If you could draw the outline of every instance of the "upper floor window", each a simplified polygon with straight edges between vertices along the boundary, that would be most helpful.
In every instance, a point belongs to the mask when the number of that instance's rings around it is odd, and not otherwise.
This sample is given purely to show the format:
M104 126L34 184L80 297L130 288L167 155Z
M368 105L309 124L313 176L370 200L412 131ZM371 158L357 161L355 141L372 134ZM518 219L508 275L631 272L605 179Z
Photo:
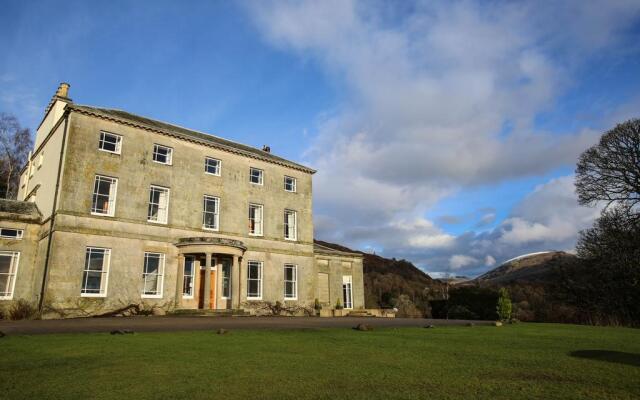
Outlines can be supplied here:
M250 170L250 183L259 185L263 185L263 175L264 171L263 170L251 167Z
M144 264L143 275L144 285L142 297L155 298L161 298L163 291L163 282L165 259L165 255L162 253L157 253L145 252L144 259Z
M15 287L15 283L18 267L20 252L0 251L0 300L12 300Z
M219 198L211 196L206 195L204 196L203 215L203 228L208 229L215 230L219 230Z
M284 179L284 190L290 192L296 192L296 178L285 176Z
M168 219L169 193L169 189L167 188L151 185L150 190L148 212L148 221L150 222L166 224Z
M288 240L297 240L297 212L290 210L284 210L284 238Z
M292 264L284 264L284 298L288 300L293 300L297 299L297 266Z
M100 136L99 147L100 150L112 153L119 154L121 153L122 136L106 132L100 132Z
M214 175L219 176L221 175L221 161L217 159L206 157L205 160L205 173Z
M87 247L85 255L85 264L82 281L81 296L90 297L102 297L106 296L107 292L108 277L110 260L110 249L103 248Z
M256 236L263 236L263 206L256 204L249 204L249 234Z
M97 215L114 216L115 208L118 178L96 175L95 177L91 213Z
M21 229L5 228L0 228L0 238L13 239L22 239L23 237L23 230Z
M163 146L158 144L154 144L153 155L153 161L163 164L172 165L172 155L173 149L169 147Z

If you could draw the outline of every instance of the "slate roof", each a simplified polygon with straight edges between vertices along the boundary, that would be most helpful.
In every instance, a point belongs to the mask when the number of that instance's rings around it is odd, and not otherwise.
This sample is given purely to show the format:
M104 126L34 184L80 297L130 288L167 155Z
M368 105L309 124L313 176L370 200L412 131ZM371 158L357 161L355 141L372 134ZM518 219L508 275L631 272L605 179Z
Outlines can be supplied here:
M0 218L18 219L39 220L42 216L35 203L31 202L5 199L0 199L0 214L2 214Z
M190 140L209 145L225 150L265 161L274 163L300 170L304 172L314 174L316 171L306 166L293 162L256 148L209 134L192 130L164 122L133 114L120 110L94 107L85 105L69 104L67 107L78 112L104 118L169 135L183 139Z
M357 257L363 257L362 253L356 252L350 252L337 250L332 248L321 245L317 243L314 243L314 253L315 253L340 256L340 255L344 256Z

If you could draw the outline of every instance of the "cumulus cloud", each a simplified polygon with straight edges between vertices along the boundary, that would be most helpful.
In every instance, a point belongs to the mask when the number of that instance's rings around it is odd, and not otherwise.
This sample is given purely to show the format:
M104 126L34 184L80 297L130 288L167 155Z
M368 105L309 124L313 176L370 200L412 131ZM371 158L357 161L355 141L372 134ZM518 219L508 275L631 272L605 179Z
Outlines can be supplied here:
M466 266L476 264L478 260L470 256L458 254L454 254L456 255L451 256L449 260L449 264L452 270L457 270Z
M599 133L587 126L564 132L549 132L536 128L536 117L550 109L572 84L573 72L593 55L616 50L624 30L638 18L639 3L631 1L586 2L570 1L560 6L555 2L492 3L490 8L474 1L450 2L417 2L410 7L411 12L381 3L340 0L316 2L253 3L249 10L268 43L320 64L346 95L338 108L322 114L307 158L319 171L314 179L317 236L357 246L371 246L397 256L404 256L430 270L487 268L490 250L494 261L542 246L571 247L578 229L591 219L593 214L577 210L570 177L546 183L525 200L495 229L482 233L468 232L454 237L423 217L432 206L465 188L542 175L563 166L574 164L578 154L594 142ZM495 224L496 212L485 212L476 227Z
M490 255L487 255L485 258L485 266L490 267L494 266L496 263L496 262L495 258Z

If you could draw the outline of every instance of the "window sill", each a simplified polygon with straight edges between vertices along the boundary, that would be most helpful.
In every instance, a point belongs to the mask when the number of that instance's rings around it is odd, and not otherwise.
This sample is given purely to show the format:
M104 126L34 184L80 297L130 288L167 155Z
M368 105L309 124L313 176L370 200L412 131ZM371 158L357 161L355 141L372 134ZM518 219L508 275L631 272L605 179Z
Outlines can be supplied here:
M114 217L114 214L108 214L92 212L91 211L91 215L95 216L110 217Z
M83 293L82 294L81 292L81 297L89 297L102 298L106 297L106 293L102 294Z
M296 297L294 298L284 298L284 301L296 301L299 299Z
M298 241L297 240L297 238L284 238L284 240L294 242Z
M148 223L151 223L161 225L166 225L167 223L166 221L162 222L164 221L157 221L147 220Z
M11 300L13 299L13 295L9 296L0 296L0 301L5 300Z
M117 155L121 155L121 152L116 152L103 149L98 148L100 149L97 150L107 153Z
M189 300L193 300L194 298L194 296L193 295L189 296L185 296L183 295L182 299Z
M265 235L261 234L257 234L249 233L249 236L256 237L262 237Z
M219 232L219 228L208 228L203 226L202 229L208 231L215 232Z
M160 299L164 297L163 296L162 294L158 295L148 295L142 294L141 297L142 298L156 299Z
M220 173L216 174L208 172L205 171L206 176L207 175L220 177L221 175Z
M262 183L248 182L252 185L257 186L264 186L264 184Z
M172 163L167 163L154 160L151 161L157 164L163 165L172 166Z
M262 297L247 297L246 300L249 301L261 301L262 299Z

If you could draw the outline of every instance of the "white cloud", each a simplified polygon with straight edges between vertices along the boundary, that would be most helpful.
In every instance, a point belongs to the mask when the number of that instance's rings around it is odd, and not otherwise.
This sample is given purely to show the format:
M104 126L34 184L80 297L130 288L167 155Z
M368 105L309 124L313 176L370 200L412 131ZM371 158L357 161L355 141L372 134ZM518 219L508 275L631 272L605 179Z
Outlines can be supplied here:
M478 260L470 256L457 254L450 257L449 262L450 268L453 270L457 270L467 266L472 265L478 263Z
M451 235L447 234L439 234L437 235L419 235L408 238L409 245L415 247L427 249L440 248L448 248L453 246L455 242L455 237Z
M617 50L624 31L637 17L640 4L632 1L582 2L572 1L559 5L555 2L492 3L491 8L473 1L415 3L410 14L380 3L339 0L318 2L252 3L250 11L269 43L322 65L345 94L339 107L320 120L315 133L316 139L305 157L319 170L314 182L317 237L384 249L386 253L408 258L428 268L476 268L487 263L490 250L493 261L544 247L571 248L577 230L593 220L593 211L578 211L570 177L547 183L522 202L498 228L479 234L469 232L453 237L422 217L442 199L468 187L487 185L544 174L575 162L578 154L595 141L599 133L587 125L559 134L536 129L535 118L552 108L574 83L575 72L595 54L599 57ZM477 226L494 224L496 213L486 212Z
M490 267L494 266L496 263L496 262L495 258L490 255L487 255L485 258L485 266Z

